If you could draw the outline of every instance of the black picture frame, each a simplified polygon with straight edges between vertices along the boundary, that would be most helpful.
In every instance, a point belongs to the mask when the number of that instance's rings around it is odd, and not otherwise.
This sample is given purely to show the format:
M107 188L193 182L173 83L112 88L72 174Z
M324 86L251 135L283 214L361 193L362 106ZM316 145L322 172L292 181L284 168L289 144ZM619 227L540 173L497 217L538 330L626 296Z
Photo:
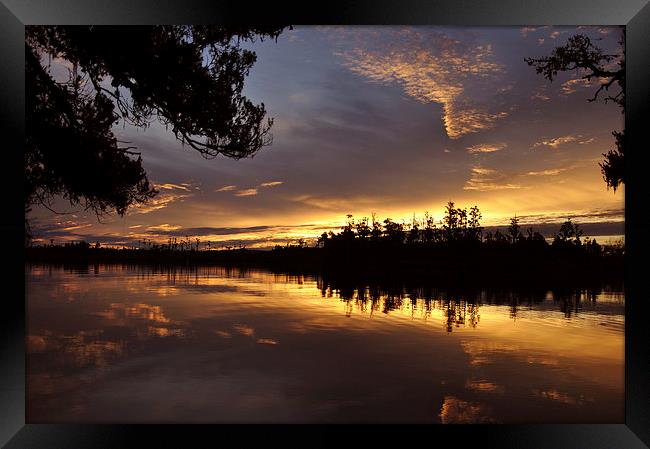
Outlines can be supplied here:
M198 438L210 445L246 446L256 440L263 444L275 443L316 446L358 442L365 444L381 443L406 445L424 438L426 442L445 440L483 447L514 448L647 448L650 444L650 370L649 327L645 322L644 271L642 261L650 246L642 233L650 231L650 221L644 221L643 149L644 122L650 103L650 5L647 0L543 0L470 0L398 1L374 0L319 3L252 4L242 1L172 0L0 0L0 79L2 142L6 167L1 177L6 198L0 218L0 226L7 241L3 249L3 275L17 288L2 299L0 338L0 443L8 448L139 447L196 447L191 441ZM561 25L626 25L626 55L627 72L625 125L629 151L626 159L625 216L626 261L625 276L626 309L625 326L625 424L553 425L492 425L412 426L406 431L384 427L379 430L346 426L271 426L153 425L54 425L25 424L25 390L24 223L24 209L21 192L23 180L24 104L24 24L97 24L222 23L226 22L309 24L395 24L485 26Z

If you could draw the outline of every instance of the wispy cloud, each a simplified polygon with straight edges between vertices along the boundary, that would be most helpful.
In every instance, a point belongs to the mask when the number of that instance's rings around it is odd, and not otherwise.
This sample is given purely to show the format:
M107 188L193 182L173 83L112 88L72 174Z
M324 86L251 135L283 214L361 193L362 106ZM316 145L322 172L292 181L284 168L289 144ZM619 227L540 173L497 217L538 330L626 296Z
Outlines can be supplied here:
M479 167L475 167L472 169L472 173L480 176L491 175L492 175L498 172L497 171L493 169Z
M531 171L527 173L526 174L526 175L531 176L552 176L557 175L567 170L566 168L560 168L556 169L550 169L539 171Z
M215 192L225 192L234 190L238 187L235 185L227 185L215 190Z
M138 214L147 214L167 207L171 204L177 202L182 201L187 198L192 196L191 189L192 185L188 183L179 184L168 184L153 184L160 191L156 196L145 203L132 205L127 215Z
M503 391L504 387L489 381L483 380L473 380L475 381L466 380L465 388L476 391Z
M60 231L68 232L70 231L82 229L92 226L92 224L91 223L81 224L76 224L76 223L69 226L60 229Z
M513 189L522 189L521 185L508 182L507 181L508 176L493 169L476 166L471 169L471 176L469 180L467 180L463 188L464 190L487 191Z
M561 84L561 90L564 95L569 95L576 92L580 88L586 88L592 86L589 80L582 78L578 78L576 79L572 79L565 82Z
M238 191L233 195L240 197L250 196L254 196L258 194L258 189L256 188L248 188L250 189L246 189Z
M507 116L507 112L491 109L489 100L480 101L476 92L497 92L500 86L494 84L499 82L504 70L503 66L493 61L493 53L491 44L474 44L464 43L438 32L423 33L412 29L405 29L395 33L386 45L372 48L376 39L371 39L354 49L336 53L344 59L343 65L353 72L377 83L399 85L409 97L423 103L432 102L442 104L443 110L443 121L446 132L450 138L455 139L465 135L494 127L496 121Z
M285 182L281 181L274 181L270 182L261 183L260 186L261 187L265 187L265 188L278 186L283 184Z
M469 154L484 153L490 153L500 151L508 146L504 143L494 143L492 144L477 144L467 148Z
M156 198L150 200L145 204L138 204L131 207L131 213L136 214L147 214L168 207L170 204L183 199L188 195L163 195L159 194Z
M241 234L250 234L264 232L275 232L278 227L272 226L233 227L184 227L166 224L148 227L147 230L151 232L153 236L182 236L186 235L196 237L213 236L223 236Z
M253 336L255 332L254 328L249 326L240 324L233 325L233 329L237 332L245 336Z
M581 145L587 144L592 142L595 140L594 138L584 139L582 135L568 135L566 136L562 136L550 139L543 140L534 144L531 148L536 148L541 146L545 146L549 147L556 150L559 146L574 142Z
M180 184L164 183L166 184L154 184L155 189L172 190L182 190L189 191L190 184L186 183Z
M598 209L582 211L573 211L569 214L572 219L576 219L583 223L592 223L601 226L606 226L612 223L617 223L618 228L618 232L624 231L620 225L624 220L624 208L616 209ZM557 213L546 213L542 214L535 214L521 215L522 222L531 223L558 223L567 219L567 212Z
M272 181L261 183L258 187L243 189L239 190L232 195L240 197L253 196L258 195L259 191L259 188L274 188L285 183L282 181ZM233 185L227 185L215 191L219 192L234 191L237 187Z
M176 230L181 229L181 226L175 225L171 225L167 223L164 223L164 224L149 226L145 229L148 231L172 231Z
M293 196L290 200L313 208L344 214L349 211L358 210L371 210L381 203L388 204L393 201L397 201L397 197L387 194L381 196L365 195L356 195L350 194L342 194L320 195L305 194Z

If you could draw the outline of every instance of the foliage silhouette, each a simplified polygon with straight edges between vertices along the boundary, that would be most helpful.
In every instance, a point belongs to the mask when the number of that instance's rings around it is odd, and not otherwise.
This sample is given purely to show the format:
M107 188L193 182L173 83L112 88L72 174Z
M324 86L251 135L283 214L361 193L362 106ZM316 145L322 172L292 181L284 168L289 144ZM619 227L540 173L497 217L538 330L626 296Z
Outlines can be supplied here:
M526 58L525 62L529 65L535 67L537 73L542 75L552 82L559 72L574 70L581 70L584 74L581 78L588 81L597 79L599 83L598 89L588 101L592 102L597 100L603 91L608 92L610 87L617 85L620 90L614 95L608 94L602 98L606 102L611 101L618 105L624 114L625 108L625 30L623 29L619 43L622 49L622 55L604 53L602 49L593 44L590 38L580 33L569 38L564 46L556 47L550 56L538 58ZM602 174L607 186L615 191L620 185L625 183L624 169L625 131L613 131L615 139L616 148L604 154L605 159L600 165Z
M519 222L519 220L516 216L510 219L510 225L508 228L508 233L510 236L510 240L512 244L516 243L523 237L519 231L520 227Z
M559 233L555 235L554 244L572 244L578 246L582 245L580 238L582 235L582 230L579 229L579 225L573 223L570 218L562 224L560 228Z
M26 184L25 209L36 203L51 208L53 197L60 195L74 206L80 204L100 215L114 210L121 215L133 204L145 202L156 194L143 168L141 156L126 142L119 142L111 129L119 122L145 128L156 118L170 129L181 142L197 150L206 158L213 158L220 154L233 158L251 157L262 147L271 143L270 129L273 119L265 119L265 104L255 105L242 94L244 80L256 59L255 53L240 46L241 42L268 37L276 39L284 27L268 26L27 26L25 46L26 66L26 148L25 164ZM68 78L62 82L49 71L53 59L68 67Z

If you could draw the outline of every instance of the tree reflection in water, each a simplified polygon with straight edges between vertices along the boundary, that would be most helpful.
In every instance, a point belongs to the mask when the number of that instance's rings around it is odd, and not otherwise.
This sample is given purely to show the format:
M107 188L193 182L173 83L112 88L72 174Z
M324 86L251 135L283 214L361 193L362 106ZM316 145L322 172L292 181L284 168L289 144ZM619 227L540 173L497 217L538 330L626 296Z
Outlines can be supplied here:
M560 310L567 319L579 313L585 303L594 305L601 287L582 289L571 289L563 288L554 290L540 289L536 290L480 289L442 289L434 287L417 287L398 284L376 284L354 283L320 277L315 280L323 298L339 297L346 305L346 314L350 315L354 309L363 313L381 312L386 314L397 310L402 311L408 307L413 317L417 315L425 319L429 317L433 311L441 311L445 319L445 325L448 332L452 332L454 327L469 326L475 329L480 321L480 306L486 305L509 306L509 317L516 320L521 309L541 309Z

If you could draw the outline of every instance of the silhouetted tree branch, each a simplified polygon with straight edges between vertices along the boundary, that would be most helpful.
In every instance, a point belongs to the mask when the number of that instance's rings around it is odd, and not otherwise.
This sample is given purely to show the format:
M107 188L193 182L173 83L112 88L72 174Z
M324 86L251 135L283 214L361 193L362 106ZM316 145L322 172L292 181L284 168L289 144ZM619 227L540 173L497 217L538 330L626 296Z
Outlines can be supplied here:
M601 163L599 163L604 178L607 183L608 187L612 187L615 191L619 184L624 184L624 140L625 138L624 131L620 132L615 131L611 133L614 135L616 143L616 148L603 155L606 159Z
M256 105L242 95L244 80L256 59L255 53L240 46L241 41L269 37L277 39L284 27L270 26L26 26L26 151L25 160L26 188L25 206L43 202L59 195L76 205L82 203L98 215L114 210L122 216L131 204L145 202L156 194L145 173L140 155L133 146L120 147L111 127L121 121L138 127L145 127L157 119L171 129L180 141L199 151L205 158L213 158L220 154L236 159L250 156L271 142L270 128L273 119L267 119L264 104ZM49 69L53 58L70 67L67 80L55 79Z
M607 54L601 49L593 44L590 38L581 34L575 35L569 38L564 46L556 47L549 57L535 58L525 58L525 62L529 65L535 67L537 73L552 81L559 72L574 70L584 73L581 79L591 80L597 77L599 85L593 96L588 101L592 102L597 100L603 91L608 92L611 86L617 85L621 90L614 95L608 95L603 98L605 102L612 101L618 105L623 113L625 109L625 30L619 42L622 48L622 55ZM624 168L624 130L619 132L612 132L616 139L616 148L603 155L605 158L604 162L599 164L607 187L616 190L618 186L625 183Z

